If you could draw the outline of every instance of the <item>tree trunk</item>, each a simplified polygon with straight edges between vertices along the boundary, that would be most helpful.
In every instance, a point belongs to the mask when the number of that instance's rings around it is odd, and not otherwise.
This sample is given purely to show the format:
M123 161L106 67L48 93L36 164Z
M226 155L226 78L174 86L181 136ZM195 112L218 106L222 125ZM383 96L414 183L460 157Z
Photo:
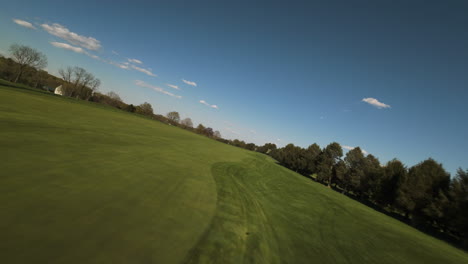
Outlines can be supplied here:
M23 70L23 69L21 66L17 76L16 77L14 81L14 83L17 83L19 80L22 74Z

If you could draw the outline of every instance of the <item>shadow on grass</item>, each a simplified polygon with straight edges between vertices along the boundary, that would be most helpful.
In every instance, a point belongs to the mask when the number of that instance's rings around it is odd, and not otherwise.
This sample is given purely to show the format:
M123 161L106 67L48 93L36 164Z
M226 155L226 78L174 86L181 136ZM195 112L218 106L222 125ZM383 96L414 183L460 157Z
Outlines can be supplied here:
M55 94L45 90L38 88L33 88L22 84L14 83L7 81L3 79L0 79L0 86L3 86L11 88L19 89L27 91L37 92L38 93L51 95L55 95Z

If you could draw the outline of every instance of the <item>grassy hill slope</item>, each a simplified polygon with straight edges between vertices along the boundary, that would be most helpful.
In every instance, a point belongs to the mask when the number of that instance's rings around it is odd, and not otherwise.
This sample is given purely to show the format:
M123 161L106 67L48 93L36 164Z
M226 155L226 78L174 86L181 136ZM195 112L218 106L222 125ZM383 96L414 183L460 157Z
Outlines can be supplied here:
M269 157L229 146L192 133L138 116L102 106L23 89L0 87L0 262L6 263L468 263L468 254L439 241L296 174L274 163Z

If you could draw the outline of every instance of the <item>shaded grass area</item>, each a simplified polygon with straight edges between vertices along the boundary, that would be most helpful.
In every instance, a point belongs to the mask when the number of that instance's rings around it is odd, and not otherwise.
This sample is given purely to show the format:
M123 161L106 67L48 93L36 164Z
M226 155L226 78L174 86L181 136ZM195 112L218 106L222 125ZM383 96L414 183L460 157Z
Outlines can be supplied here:
M0 86L0 262L6 263L292 263L468 263L467 254L296 174L274 163L269 157L226 145L178 128L104 106L22 89Z
M9 87L20 89L21 89L38 92L45 93L50 93L46 91L41 89L32 88L26 85L18 83L14 83L3 79L0 79L0 86ZM50 94L52 94L51 92Z
M215 164L212 169L218 190L217 210L210 227L188 256L187 263L464 263L468 261L467 254L443 242L433 238L389 217L292 172L272 162L265 156L253 155L241 162L224 162Z

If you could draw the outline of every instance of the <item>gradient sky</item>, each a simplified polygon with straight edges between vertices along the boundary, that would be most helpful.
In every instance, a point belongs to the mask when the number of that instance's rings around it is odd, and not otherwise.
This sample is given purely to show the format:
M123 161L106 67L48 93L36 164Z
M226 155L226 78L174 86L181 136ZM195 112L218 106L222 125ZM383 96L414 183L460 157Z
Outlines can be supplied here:
M82 66L102 80L101 92L116 91L128 103L139 104L146 101L151 103L156 113L163 114L173 110L215 129L227 138L237 138L258 144L272 142L282 146L290 142L305 147L315 142L323 147L334 141L349 147L359 146L384 162L396 157L409 166L431 157L444 164L445 168L453 174L458 167L468 168L468 103L468 1L238 1L111 1L30 1L17 0L4 2L0 11L0 53L8 55L8 48L13 42L28 45L45 53L49 60L48 71L54 74L63 66ZM167 84L176 85L179 89L170 88ZM182 81L195 82L195 87Z

